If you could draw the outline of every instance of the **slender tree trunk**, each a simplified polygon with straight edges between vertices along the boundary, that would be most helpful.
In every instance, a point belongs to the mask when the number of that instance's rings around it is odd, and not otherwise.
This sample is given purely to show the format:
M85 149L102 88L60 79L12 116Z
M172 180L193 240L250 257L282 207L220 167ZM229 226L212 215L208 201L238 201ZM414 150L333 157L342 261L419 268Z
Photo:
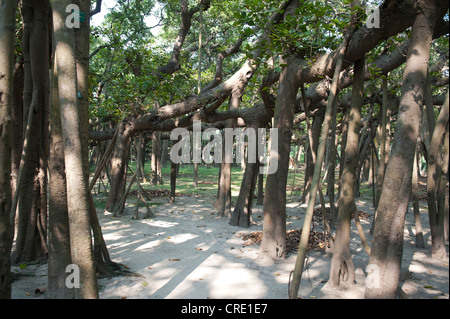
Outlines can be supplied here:
M175 202L176 192L176 184L177 172L179 164L172 161L171 161L170 180L170 203L171 203Z
M380 161L378 169L377 186L376 199L375 208L377 207L381 193L382 186L384 177L385 166L386 142L386 129L387 121L388 99L388 81L387 74L386 78L383 78L383 95L382 99L381 122L381 127L380 150Z
M315 115L311 126L311 133L308 133L309 139L309 145L307 154L307 158L305 172L304 184L304 188L302 197L300 201L306 203L309 201L311 185L313 175L314 171L314 165L313 154L317 154L317 150L318 148L321 129L323 122L324 118L322 112ZM308 121L310 119L305 119Z
M444 138L443 157L442 171L440 189L440 201L441 205L439 206L441 212L443 209L444 229L444 236L445 240L449 240L449 194L446 186L449 181L449 162L450 164L449 155L449 123L447 125L446 134Z
M341 183L341 189L339 202L336 237L331 265L329 282L332 287L339 287L342 280L351 283L355 280L355 269L350 252L350 230L352 213L356 208L354 197L355 172L358 159L358 155L359 133L361 125L361 109L363 102L364 95L363 91L364 87L364 73L365 59L361 58L355 62L351 106L348 117L348 129L344 164Z
M259 162L253 163L247 163L245 168L244 175L242 180L238 198L234 209L230 219L229 224L233 226L237 226L246 228L250 227L251 219L251 214L253 202L254 193L259 169ZM259 125L248 126L249 130L250 129L257 131ZM248 162L248 156L247 159Z
M10 178L11 174L12 126L11 118L13 101L13 79L15 23L17 1L4 1L0 3L0 129L0 234L0 299L11 299L11 285L12 279L10 267L11 263L10 255L12 244L13 225L10 216L12 201L11 183Z
M446 100L443 106L440 113L432 135L430 146L428 153L427 191L427 196L429 219L432 243L431 256L438 259L447 259L447 255L445 245L444 227L443 224L444 218L443 209L439 210L438 208L440 200L439 195L440 195L439 186L441 180L442 168L442 161L440 149L449 117L449 97L447 92ZM444 199L446 196L440 196Z
M257 205L263 205L264 197L264 174L260 173L258 173L258 186L257 201Z
M342 62L349 39L349 34L347 34L344 39L343 43L339 50L337 58L336 66L334 70L333 78L328 98L326 111L322 128L320 142L316 156L316 160L314 168L314 172L311 184L310 198L309 199L302 230L302 235L300 241L292 282L289 293L289 298L296 298L300 284L306 255L306 250L309 238L311 224L318 188L320 184L320 178L323 161L324 158L328 132L330 125L332 113L332 108L336 106L335 102L336 100L338 80L342 65Z
M419 148L419 143L417 143L416 149L413 166L412 185L412 194L411 194L413 205L414 217L415 227L416 247L421 248L425 248L425 243L423 233L422 225L420 217L419 197L418 176L418 165L417 160Z
M152 135L152 160L151 164L152 168L152 184L155 185L161 184L161 165L160 144L160 132L153 132Z
M376 272L375 284L367 285L365 298L395 298L399 283L403 249L403 232L405 215L410 197L411 189L412 168L416 144L419 133L419 127L421 114L420 110L424 93L424 86L427 76L427 69L434 26L439 11L446 12L448 4L431 1L426 3L421 1L419 4L423 10L416 17L412 27L412 33L402 85L402 94L400 102L395 135L389 162L386 169L382 192L378 205L369 264Z
M66 171L68 207L69 222L72 262L80 268L80 288L76 288L76 296L85 299L98 298L96 271L94 262L90 218L90 206L88 190L88 182L85 176L83 164L83 156L80 117L77 107L77 81L74 31L65 25L67 14L65 10L69 2L62 0L53 2L53 16L56 44L55 55L58 72L58 85L61 113L61 124L64 143L65 166L72 168Z

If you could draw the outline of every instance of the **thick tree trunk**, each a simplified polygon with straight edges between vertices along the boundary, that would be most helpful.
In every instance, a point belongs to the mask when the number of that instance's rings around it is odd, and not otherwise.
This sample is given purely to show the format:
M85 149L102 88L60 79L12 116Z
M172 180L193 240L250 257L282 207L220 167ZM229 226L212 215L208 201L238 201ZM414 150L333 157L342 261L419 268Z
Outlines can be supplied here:
M71 167L66 172L68 208L72 262L79 267L80 275L80 287L75 289L77 297L85 299L98 298L96 271L93 255L90 214L90 206L88 185L83 166L83 156L80 119L77 108L77 81L74 31L66 27L65 23L67 16L65 9L69 3L62 0L53 2L53 17L56 43L55 56L58 72L58 85L61 113L61 124L64 143L65 167Z
M24 127L28 132L26 151L22 166L20 169L17 184L19 206L17 219L18 223L16 247L13 256L13 262L28 261L46 258L47 251L46 240L46 232L47 206L43 191L46 191L46 156L48 133L48 124L49 60L48 29L50 13L50 7L48 1L43 0L39 1L22 1L22 8L24 28L22 45L25 64L24 95L24 122L28 117L31 108L33 108L32 121L29 126L25 123Z
M118 129L118 134L117 139L111 160L111 187L108 196L105 209L111 212L115 212L119 207L119 203L125 192L126 185L127 167L130 155L130 146L131 140L129 136L128 131L124 122L120 122Z
M427 69L433 30L437 18L438 10L445 13L448 6L447 2L438 4L434 1L420 2L422 10L416 17L412 29L411 40L403 80L401 97L395 135L389 162L386 169L381 196L378 205L369 265L377 271L371 274L377 274L373 284L366 286L365 298L395 298L400 277L403 248L403 232L405 215L410 197L411 189L412 168L416 143L419 133L420 118L421 114L420 109L423 102L424 88L427 75Z
M278 168L276 172L267 176L264 200L263 217L263 235L258 259L263 262L270 263L282 260L286 257L286 187L289 162L290 142L292 134L292 130L294 113L294 108L299 85L295 78L295 74L292 69L299 67L289 59L287 62L288 66L284 68L280 76L280 81L275 108L274 121L274 126L278 131L278 152L272 152L274 146L272 142L270 153L270 161L274 160L278 161Z
M352 92L352 102L348 117L348 128L345 152L345 158L342 176L339 203L337 225L336 237L330 271L330 278L329 282L331 286L336 287L340 285L341 281L352 283L355 278L355 269L350 252L350 229L352 212L356 209L354 197L355 171L358 159L358 153L359 135L361 124L361 109L363 102L364 95L363 91L364 87L364 73L365 59L363 58L355 62L354 78Z
M49 155L49 207L48 230L48 288L50 299L70 299L74 298L74 291L68 288L65 281L67 275L66 270L67 265L72 264L70 246L70 238L68 212L67 202L66 179L64 159L64 143L62 137L59 103L57 68L55 63L53 67L51 86L50 144Z
M13 82L14 48L14 37L16 9L16 1L3 1L0 5L0 129L0 234L0 299L7 299L11 298L11 261L10 256L12 244L13 225L10 216L12 202L11 181L11 172L12 128Z

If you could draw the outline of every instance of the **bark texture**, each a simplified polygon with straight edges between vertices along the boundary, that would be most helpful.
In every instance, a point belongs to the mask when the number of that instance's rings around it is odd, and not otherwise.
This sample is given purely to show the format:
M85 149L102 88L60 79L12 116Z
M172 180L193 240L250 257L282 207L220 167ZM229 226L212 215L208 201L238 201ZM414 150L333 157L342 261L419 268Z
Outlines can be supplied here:
M13 226L10 218L12 193L11 192L11 183L10 179L11 173L12 125L11 119L13 99L13 88L14 40L16 5L16 1L2 1L0 4L0 299L7 299L11 298L11 285L12 279L10 269L11 261L10 256L12 241Z

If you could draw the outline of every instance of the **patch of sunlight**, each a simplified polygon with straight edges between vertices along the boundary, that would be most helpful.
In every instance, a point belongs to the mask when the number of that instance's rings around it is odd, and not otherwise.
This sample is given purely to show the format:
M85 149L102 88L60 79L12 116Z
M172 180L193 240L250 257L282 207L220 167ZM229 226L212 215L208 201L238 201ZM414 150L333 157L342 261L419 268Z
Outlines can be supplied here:
M209 257L185 278L185 280L181 283L169 294L168 298L203 298L207 297L220 299L233 298L245 298L254 299L264 297L267 293L268 289L260 278L258 271L247 268L244 264L232 262L219 254L214 254ZM251 285L252 289L248 290Z
M173 236L169 236L171 237L166 239L171 243L176 243L174 244L182 243L195 238L199 237L198 235L194 235L190 233L187 233L183 234L177 234Z
M168 228L173 227L179 225L179 223L175 222L171 222L159 220L142 220L142 223L144 223L148 225L157 227Z
M147 250L155 247L160 245L162 242L162 240L153 240L155 241L151 241L139 246L133 250L138 251Z

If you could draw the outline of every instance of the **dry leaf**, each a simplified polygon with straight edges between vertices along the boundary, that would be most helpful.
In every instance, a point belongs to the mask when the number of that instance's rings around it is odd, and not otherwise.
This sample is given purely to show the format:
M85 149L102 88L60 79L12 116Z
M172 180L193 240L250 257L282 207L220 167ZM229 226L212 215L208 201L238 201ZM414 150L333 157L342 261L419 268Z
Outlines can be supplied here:
M197 247L196 246L195 250L201 251L202 249L203 248Z

